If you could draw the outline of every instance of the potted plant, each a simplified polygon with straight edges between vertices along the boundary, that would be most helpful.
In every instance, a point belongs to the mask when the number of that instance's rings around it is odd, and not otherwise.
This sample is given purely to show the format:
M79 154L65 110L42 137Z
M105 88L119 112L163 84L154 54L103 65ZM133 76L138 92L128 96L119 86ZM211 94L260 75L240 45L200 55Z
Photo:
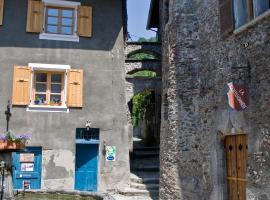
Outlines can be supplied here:
M59 100L57 103L58 106L61 106L62 104L63 103Z
M52 99L50 102L50 106L54 106L55 104L55 103Z
M36 95L35 98L35 102L34 100L35 105L40 105L41 102L39 97Z
M26 134L15 135L10 133L11 132L7 132L5 135L1 136L0 137L0 151L9 151L16 150L24 148L26 143L30 138L30 136Z

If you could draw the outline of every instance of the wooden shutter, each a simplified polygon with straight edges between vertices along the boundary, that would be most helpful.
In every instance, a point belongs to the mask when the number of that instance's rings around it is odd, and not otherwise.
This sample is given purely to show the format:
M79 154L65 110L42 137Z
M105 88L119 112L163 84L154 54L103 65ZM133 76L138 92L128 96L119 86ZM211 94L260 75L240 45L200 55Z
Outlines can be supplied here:
M31 77L31 70L29 67L21 66L16 66L14 67L13 82L12 101L12 104L15 105L28 105L30 102L30 95Z
M3 25L3 20L4 6L4 0L0 0L0 25Z
M220 18L220 27L221 37L223 38L225 37L234 30L233 13L232 4L232 0L219 0L219 4Z
M43 28L43 22L44 10L44 6L43 2L35 0L28 0L28 5L27 22L27 26L26 31L29 32L38 33L42 32Z
M88 6L79 6L78 8L77 25L77 32L79 36L86 37L91 37L92 35L92 7Z
M234 135L226 136L225 143L226 154L227 174L227 178L228 198L230 200L246 200L246 175L247 153L247 135L243 134L238 134L240 135Z
M67 92L67 105L70 107L82 107L83 105L83 70L79 69L70 69L69 71L68 69L67 80L68 85Z

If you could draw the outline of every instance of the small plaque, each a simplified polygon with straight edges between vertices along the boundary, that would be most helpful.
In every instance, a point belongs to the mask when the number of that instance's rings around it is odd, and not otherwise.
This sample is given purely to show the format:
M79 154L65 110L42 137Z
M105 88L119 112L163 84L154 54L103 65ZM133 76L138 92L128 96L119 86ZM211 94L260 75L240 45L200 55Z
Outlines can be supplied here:
M106 161L115 161L116 159L116 147L114 146L106 146Z
M33 172L34 170L34 164L32 163L21 163L21 171L24 172Z
M34 162L34 154L32 153L21 153L20 156L20 162Z
M31 186L31 182L29 181L24 180L23 183L23 189L26 190L30 190L31 189L30 184Z

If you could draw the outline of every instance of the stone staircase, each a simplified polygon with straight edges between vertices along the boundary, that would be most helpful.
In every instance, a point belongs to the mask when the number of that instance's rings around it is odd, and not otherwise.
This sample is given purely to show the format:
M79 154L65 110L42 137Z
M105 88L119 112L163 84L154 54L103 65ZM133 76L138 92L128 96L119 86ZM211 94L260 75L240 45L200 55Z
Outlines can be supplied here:
M130 181L131 180L130 188L128 188L124 191L119 191L120 195L123 195L123 199L128 200L158 200L159 186L159 147L146 147L142 145L136 145L135 143L134 147L133 152L130 157L131 159L130 163L131 169ZM120 197L115 199L121 199Z

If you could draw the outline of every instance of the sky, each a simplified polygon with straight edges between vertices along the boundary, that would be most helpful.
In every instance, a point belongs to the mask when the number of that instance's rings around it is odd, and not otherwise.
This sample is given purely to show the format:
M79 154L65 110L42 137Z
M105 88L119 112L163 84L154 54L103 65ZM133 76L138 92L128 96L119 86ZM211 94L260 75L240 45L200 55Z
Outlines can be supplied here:
M127 2L128 22L128 31L132 39L132 41L137 41L139 37L149 38L151 37L155 37L155 32L148 30L146 30L146 26L147 22L149 9L150 5L150 0L128 0Z

